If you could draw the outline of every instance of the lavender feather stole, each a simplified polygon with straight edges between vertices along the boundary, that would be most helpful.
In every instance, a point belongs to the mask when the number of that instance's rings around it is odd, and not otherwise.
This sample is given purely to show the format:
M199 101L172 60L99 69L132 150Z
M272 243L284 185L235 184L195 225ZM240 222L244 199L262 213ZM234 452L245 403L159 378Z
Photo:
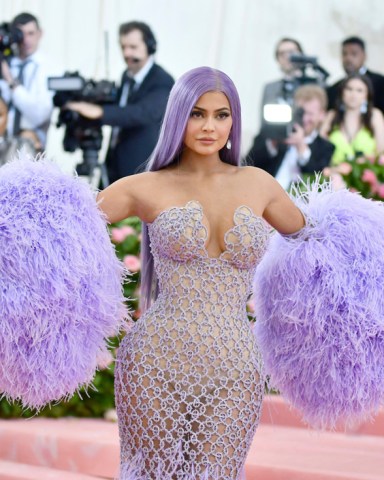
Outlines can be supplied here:
M310 190L297 198L296 202L307 218L307 224L297 236L286 238L278 234L274 236L255 276L254 286L257 321L255 331L272 384L279 389L289 402L302 411L304 420L317 428L333 428L338 424L354 424L369 417L379 408L384 398L384 205L363 198L346 190L332 192L329 185L324 185L319 193L316 183Z
M90 383L96 371L98 358L107 349L105 338L116 334L126 314L121 282L125 273L110 242L105 220L88 185L79 179L64 174L52 163L44 159L37 161L20 158L0 168L0 296L0 391L10 400L21 400L24 406L39 409L47 403L72 395L79 387Z

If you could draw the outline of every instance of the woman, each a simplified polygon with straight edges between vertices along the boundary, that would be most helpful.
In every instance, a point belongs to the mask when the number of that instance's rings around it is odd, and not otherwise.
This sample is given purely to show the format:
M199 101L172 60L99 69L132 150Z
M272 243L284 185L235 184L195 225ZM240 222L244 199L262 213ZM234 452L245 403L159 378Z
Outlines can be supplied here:
M105 352L105 338L111 336L125 316L121 285L122 270L106 232L105 215L112 222L137 214L143 221L143 263L142 292L144 312L119 347L116 369L116 396L121 444L121 480L239 480L259 419L264 387L260 350L272 383L316 426L334 428L340 421L365 419L380 406L384 397L384 304L382 292L384 233L384 212L380 205L346 191L333 192L328 186L313 185L293 204L279 184L266 172L252 167L239 168L240 140L240 104L233 82L223 73L205 66L182 75L171 92L159 140L146 173L121 179L99 194L99 206L86 184L61 172L44 159L38 162L20 159L0 168L0 268L2 279L0 306L3 313L0 331L0 386L5 396L36 408L72 394L82 385L91 383L100 353ZM250 329L245 308L253 280L257 312L256 343ZM271 230L267 223L285 235L274 235L263 258Z
M335 146L335 150L331 161L331 165L337 165L360 154L369 155L375 155L384 151L384 119L382 114L378 109L373 107L373 89L369 78L363 75L357 74L352 74L347 77L340 86L340 92L336 102L336 110L330 110L321 129L321 134L329 139Z
M264 221L282 233L288 234L299 230L304 223L302 214L275 180L268 173L253 167L239 167L241 122L239 97L233 82L222 72L203 66L188 72L180 78L171 92L159 140L145 173L121 179L99 194L100 205L111 223L136 214L144 221L142 294L145 313L124 340L119 350L116 369L116 393L121 445L122 479L131 478L127 472L135 459L143 478L212 478L231 480L239 478L259 420L264 384L258 349L250 329L245 308L256 266L263 255L271 230ZM156 301L151 304L154 289Z

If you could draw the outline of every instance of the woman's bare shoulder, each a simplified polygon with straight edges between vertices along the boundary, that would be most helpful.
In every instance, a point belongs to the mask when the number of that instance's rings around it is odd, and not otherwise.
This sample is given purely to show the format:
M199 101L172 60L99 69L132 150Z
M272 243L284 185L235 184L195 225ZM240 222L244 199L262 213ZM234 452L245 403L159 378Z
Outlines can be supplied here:
M383 113L377 108L374 107L372 110L372 120L375 121L383 121L384 119Z
M270 185L276 183L276 181L269 173L262 169L257 167L249 166L245 166L240 168L241 175L244 181L255 183L256 182L265 185Z
M145 172L136 174L121 178L118 182L124 187L129 188L135 190L139 190L147 186L151 186L152 184L156 184L161 176L160 172Z

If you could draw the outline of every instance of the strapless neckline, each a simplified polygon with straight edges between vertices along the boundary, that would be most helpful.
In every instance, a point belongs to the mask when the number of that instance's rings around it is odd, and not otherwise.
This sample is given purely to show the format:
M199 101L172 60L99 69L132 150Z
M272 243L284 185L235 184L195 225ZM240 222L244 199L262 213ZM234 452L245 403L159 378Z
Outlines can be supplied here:
M244 217L248 216L259 224L263 232L267 237L272 232L272 228L260 215L256 215L253 211L252 208L246 205L240 205L236 207L232 216L233 220L233 225L225 232L223 240L225 248L218 256L210 256L206 243L210 236L209 223L208 219L204 216L204 209L201 203L197 200L189 200L186 204L179 206L171 206L162 210L155 218L152 222L146 222L150 229L157 225L165 216L180 211L186 211L191 209L199 211L199 226L203 229L204 233L203 244L202 248L205 258L214 261L221 260L228 261L228 256L232 249L231 247L233 243L229 238L236 230L241 222L239 218L241 215L244 222ZM203 218L205 218L207 226L203 222Z

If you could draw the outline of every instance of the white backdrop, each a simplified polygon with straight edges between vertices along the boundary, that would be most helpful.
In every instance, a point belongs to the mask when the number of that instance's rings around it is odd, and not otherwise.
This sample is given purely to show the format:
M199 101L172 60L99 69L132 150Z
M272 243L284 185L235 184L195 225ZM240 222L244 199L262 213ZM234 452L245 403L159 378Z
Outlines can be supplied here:
M292 36L301 42L307 55L317 55L319 63L331 73L330 81L336 80L343 74L340 63L340 42L348 35L360 35L367 41L368 65L372 70L384 72L384 58L383 54L384 8L382 0L230 0L0 0L0 21L10 21L14 15L23 11L31 12L39 18L44 32L41 48L63 72L77 70L87 78L109 78L118 81L124 67L117 41L118 24L131 20L143 20L151 26L158 40L157 62L177 78L185 71L196 66L207 65L222 69L232 77L238 88L243 106L243 151L245 152L258 128L260 95L263 84L279 77L279 72L274 59L274 50L277 40L284 36ZM75 157L63 153L61 147L62 133L53 126L50 131L47 153L66 163Z

